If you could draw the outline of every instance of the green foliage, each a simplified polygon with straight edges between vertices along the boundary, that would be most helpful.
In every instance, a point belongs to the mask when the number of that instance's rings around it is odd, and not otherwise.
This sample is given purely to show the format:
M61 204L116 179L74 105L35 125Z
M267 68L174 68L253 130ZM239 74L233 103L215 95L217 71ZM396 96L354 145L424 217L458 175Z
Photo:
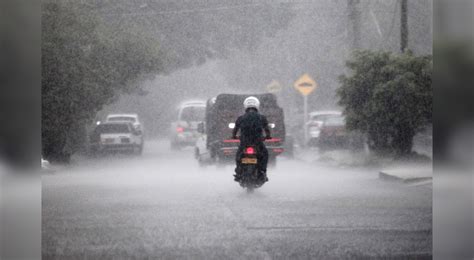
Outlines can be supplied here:
M368 134L370 147L380 153L394 153L401 156L411 152L413 137L432 120L433 101L432 85L432 60L431 56L416 57L412 53L396 54L385 52L359 51L354 54L352 59L347 62L347 67L352 71L351 75L341 75L340 80L341 85L337 92L339 99L339 103L345 109L347 128L354 130L360 130Z
M108 27L101 26L101 20L92 12L84 12L80 5L69 4L65 6L52 2L43 4L42 35L42 129L43 155L53 161L67 161L70 155L84 143L84 126L93 119L97 112L105 105L114 101L120 93L128 93L138 90L134 83L144 75L155 74L162 70L162 62L163 56L156 41L143 35L139 35L128 32L116 33Z

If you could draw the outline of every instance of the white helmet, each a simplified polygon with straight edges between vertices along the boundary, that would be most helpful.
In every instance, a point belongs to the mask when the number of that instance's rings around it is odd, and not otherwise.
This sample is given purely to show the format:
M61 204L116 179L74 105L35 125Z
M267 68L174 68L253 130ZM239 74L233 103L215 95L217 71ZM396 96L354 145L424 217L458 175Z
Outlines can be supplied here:
M252 96L245 99L243 104L245 109L250 108L254 108L259 109L260 103L260 101L255 97Z

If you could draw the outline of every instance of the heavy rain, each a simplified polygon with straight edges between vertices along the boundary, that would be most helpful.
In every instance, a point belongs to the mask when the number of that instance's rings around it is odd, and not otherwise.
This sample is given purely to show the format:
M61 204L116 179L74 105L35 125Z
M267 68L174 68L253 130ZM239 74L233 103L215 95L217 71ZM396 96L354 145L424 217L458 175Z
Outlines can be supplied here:
M42 256L46 259L357 259L432 259L432 56L432 2L428 0L373 0L261 1L61 0L42 0ZM268 156L268 168L263 166Z

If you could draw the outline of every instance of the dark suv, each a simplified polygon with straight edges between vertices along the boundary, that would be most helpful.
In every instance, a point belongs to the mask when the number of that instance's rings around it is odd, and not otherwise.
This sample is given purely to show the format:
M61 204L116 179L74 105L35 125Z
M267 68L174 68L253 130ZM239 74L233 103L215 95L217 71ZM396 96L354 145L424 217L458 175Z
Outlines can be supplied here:
M221 94L216 97L208 100L206 104L205 122L203 123L201 131L205 134L196 144L196 156L198 160L202 160L204 156L209 157L210 161L225 162L233 161L240 141L231 139L232 131L235 126L234 124L237 118L244 113L243 101L250 96L254 96L258 98L260 102L260 112L267 117L270 126L273 139L265 141L269 154L269 164L271 165L276 162L276 157L284 151L285 133L284 114L282 108L278 106L276 98L273 94L255 94L247 95L225 94Z

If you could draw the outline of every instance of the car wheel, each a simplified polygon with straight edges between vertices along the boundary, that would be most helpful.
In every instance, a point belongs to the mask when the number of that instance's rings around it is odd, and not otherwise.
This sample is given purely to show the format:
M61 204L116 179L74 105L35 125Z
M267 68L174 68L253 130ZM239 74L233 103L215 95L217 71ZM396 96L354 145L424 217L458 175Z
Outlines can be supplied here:
M199 149L197 148L195 148L194 157L196 160L199 160L200 156L199 153Z

